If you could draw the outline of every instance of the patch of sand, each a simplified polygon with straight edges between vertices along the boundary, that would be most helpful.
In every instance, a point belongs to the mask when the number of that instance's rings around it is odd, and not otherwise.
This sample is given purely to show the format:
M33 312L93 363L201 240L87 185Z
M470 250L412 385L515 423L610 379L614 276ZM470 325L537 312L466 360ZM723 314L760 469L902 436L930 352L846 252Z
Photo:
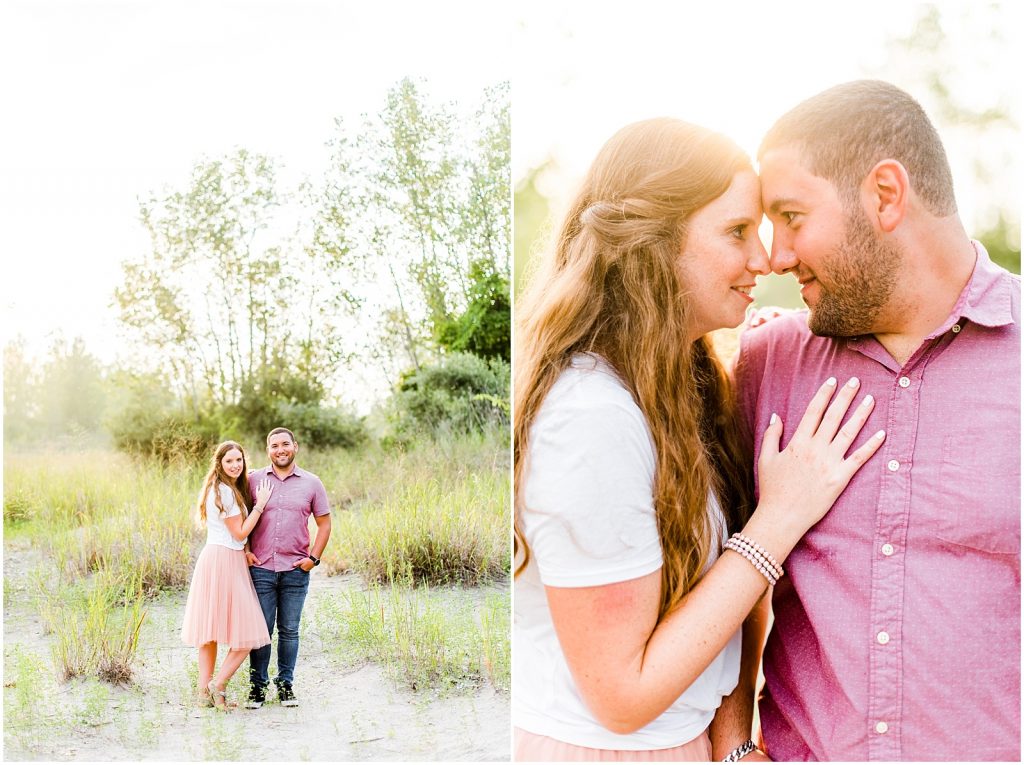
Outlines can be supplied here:
M40 561L34 551L5 546L4 664L5 696L4 760L224 760L285 761L509 761L511 748L509 695L488 686L443 696L401 690L374 664L347 668L325 650L310 618L319 601L347 588L363 586L355 576L328 577L315 570L305 608L295 687L300 706L288 709L272 701L259 710L238 709L226 714L193 706L196 651L180 643L179 632L184 592L161 597L151 604L142 630L135 677L130 687L117 688L91 680L58 683L51 655L51 639L32 607L27 572ZM46 668L35 681L39 687L28 711L16 685L23 674L27 655ZM248 664L242 666L229 688L229 697L241 701ZM465 590L465 597L479 598L508 586Z

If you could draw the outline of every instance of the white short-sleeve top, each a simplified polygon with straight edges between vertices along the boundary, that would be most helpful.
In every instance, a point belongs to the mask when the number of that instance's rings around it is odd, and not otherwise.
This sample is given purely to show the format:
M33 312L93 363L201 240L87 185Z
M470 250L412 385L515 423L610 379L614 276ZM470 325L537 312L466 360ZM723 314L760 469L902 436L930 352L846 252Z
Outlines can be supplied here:
M245 540L239 541L233 538L225 525L224 518L236 516L241 514L241 510L230 487L218 481L217 486L225 513L221 516L215 502L213 491L207 493L205 505L206 513L207 537L206 544L215 544L237 550L244 549Z
M610 732L597 722L577 691L552 622L543 586L574 587L603 585L638 578L661 568L662 553L653 503L656 460L654 444L644 416L615 372L603 359L592 354L578 354L549 391L531 427L524 468L519 523L531 553L529 564L515 580L513 647L513 721L519 728L575 745L604 749L639 750L670 748L693 740L708 727L722 699L738 685L742 635L739 630L710 665L662 715L637 732L623 735ZM709 507L725 539L727 525L713 496Z

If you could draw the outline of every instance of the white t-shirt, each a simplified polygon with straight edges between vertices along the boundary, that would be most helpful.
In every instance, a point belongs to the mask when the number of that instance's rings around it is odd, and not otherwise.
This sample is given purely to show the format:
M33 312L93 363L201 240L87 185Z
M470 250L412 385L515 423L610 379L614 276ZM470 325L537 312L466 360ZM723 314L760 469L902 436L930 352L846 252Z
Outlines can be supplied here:
M220 493L221 501L225 511L224 516L220 516L220 512L215 503L214 495L212 490L207 493L205 506L206 510L207 537L206 544L215 544L237 550L244 550L244 540L240 542L232 537L224 522L225 518L240 515L241 511L235 498L233 490L225 484L218 482L216 486Z
M710 665L662 715L634 734L614 734L597 722L577 691L552 622L543 586L576 587L603 585L637 578L659 570L663 561L653 502L656 457L653 441L643 414L612 368L597 356L579 353L549 391L531 427L523 479L520 526L531 552L530 563L515 581L513 648L513 723L522 729L575 745L604 749L641 750L670 748L693 740L708 727L723 697L732 692L738 683L742 636L739 630ZM716 500L709 504L725 539L725 522Z

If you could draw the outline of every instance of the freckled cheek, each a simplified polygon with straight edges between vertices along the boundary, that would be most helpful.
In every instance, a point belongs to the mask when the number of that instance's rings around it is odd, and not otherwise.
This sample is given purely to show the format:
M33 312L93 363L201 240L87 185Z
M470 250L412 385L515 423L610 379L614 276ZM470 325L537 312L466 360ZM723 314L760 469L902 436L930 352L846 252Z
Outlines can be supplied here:
M733 277L730 282L730 286L737 281L741 280L748 272L748 265L754 258L755 254L755 250L751 248L746 251L741 259L737 262L734 270Z

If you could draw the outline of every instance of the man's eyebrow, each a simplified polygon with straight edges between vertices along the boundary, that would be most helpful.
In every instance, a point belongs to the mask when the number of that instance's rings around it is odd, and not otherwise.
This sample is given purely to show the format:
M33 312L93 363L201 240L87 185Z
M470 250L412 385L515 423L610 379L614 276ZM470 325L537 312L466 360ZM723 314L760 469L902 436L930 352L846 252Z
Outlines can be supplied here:
M797 205L797 200L793 198L781 198L773 201L767 209L769 214L778 214L781 209L783 208Z

